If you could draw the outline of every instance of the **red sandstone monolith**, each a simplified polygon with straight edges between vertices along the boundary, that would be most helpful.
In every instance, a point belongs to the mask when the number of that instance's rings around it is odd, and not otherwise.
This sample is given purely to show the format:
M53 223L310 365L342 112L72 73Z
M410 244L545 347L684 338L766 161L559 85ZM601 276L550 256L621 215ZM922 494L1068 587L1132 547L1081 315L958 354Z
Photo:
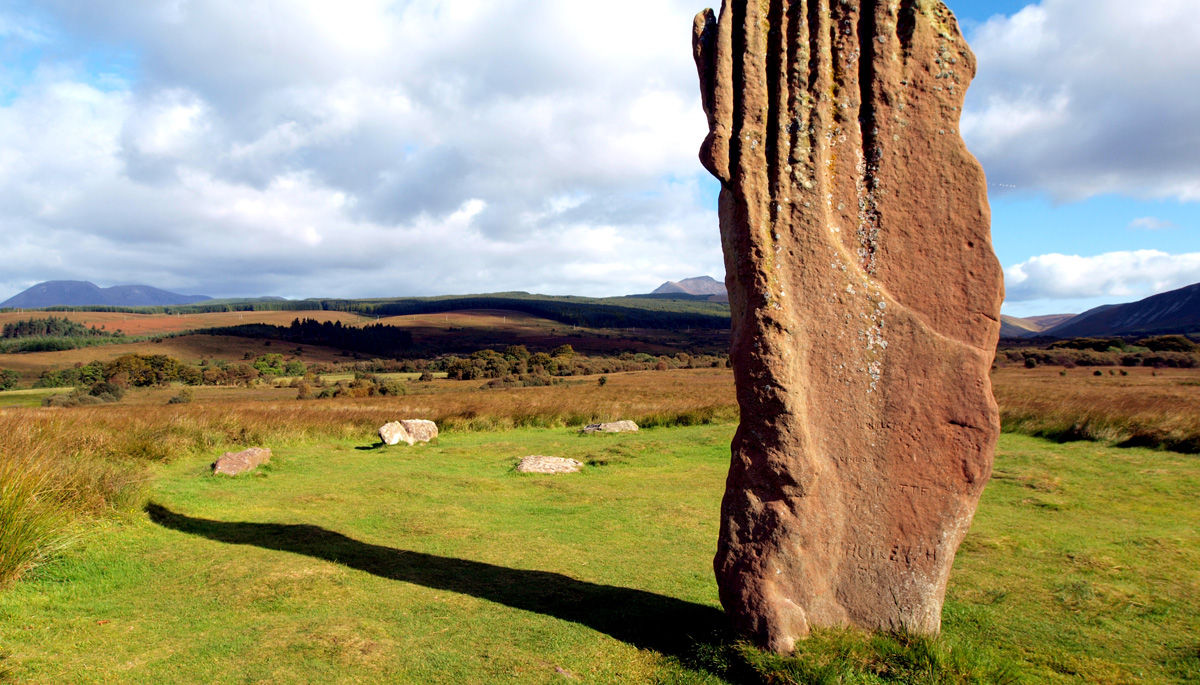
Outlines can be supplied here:
M733 442L715 568L722 602L737 628L771 650L787 652L814 627L843 626L937 634L948 574L990 472L999 423L988 376L999 332L1002 274L991 246L985 178L958 132L961 105L976 64L950 11L938 0L725 0L719 21L710 9L696 16L693 44L710 131L700 160L721 182L719 213L733 321L731 353L742 420Z

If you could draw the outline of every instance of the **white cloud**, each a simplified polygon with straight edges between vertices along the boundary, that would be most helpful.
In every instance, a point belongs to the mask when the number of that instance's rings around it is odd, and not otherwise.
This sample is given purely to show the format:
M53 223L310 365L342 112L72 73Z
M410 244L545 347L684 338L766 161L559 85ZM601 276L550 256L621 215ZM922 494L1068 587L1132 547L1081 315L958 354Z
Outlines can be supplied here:
M308 1L136 0L116 4L47 0L38 9L54 27L56 62L43 64L9 104L0 103L0 252L24 255L5 280L20 285L52 278L89 278L102 284L137 282L215 295L396 295L517 289L602 294L647 291L669 278L723 273L715 211L695 154L706 131L690 54L691 3L618 0L599 12L587 5L550 0ZM86 60L115 53L136 55L137 68L125 79L100 81Z
M1107 297L1123 301L1137 299L1200 282L1200 253L1170 254L1155 250L1112 252L1088 257L1058 254L1039 255L1005 269L1006 299L1011 302L1023 302L1037 300L1065 300Z
M1162 230L1166 229L1177 228L1178 226L1170 221L1159 219L1155 217L1141 217L1135 219L1129 224L1129 228L1149 230Z
M1132 5L1125 0L1042 0L1010 17L996 16L974 31L970 41L979 61L979 74L969 90L961 127L969 146L982 161L992 182L1050 193L1060 200L1073 201L1108 192L1143 198L1172 198L1183 201L1200 201L1200 129L1196 125L1200 109L1200 22L1196 22L1194 0L1156 0Z

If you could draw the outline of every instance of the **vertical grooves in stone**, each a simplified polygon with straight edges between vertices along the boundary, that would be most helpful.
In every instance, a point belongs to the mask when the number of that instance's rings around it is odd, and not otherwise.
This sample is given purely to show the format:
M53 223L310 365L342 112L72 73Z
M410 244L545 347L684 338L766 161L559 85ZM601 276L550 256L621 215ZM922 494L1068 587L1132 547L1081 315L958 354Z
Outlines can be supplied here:
M741 2L733 2L729 18L732 22L732 97L733 101L729 145L729 166L731 183L739 183L739 173L744 173L741 158L745 119L745 97L744 88L738 86L745 83L746 38L744 27L745 19L745 5Z
M874 101L876 38L876 0L864 0L858 23L858 34L861 53L859 60L859 80L860 98L859 121L862 138L862 149L870 169L872 158L878 156Z
M813 186L811 196L813 205L810 209L818 219L816 228L823 233L828 230L829 215L824 198L829 190L830 179L827 166L828 152L822 141L828 118L827 113L830 106L830 88L827 81L830 77L828 61L828 27L829 15L828 0L809 0L808 18L809 42L810 49L808 91L813 101L808 123L808 129Z
M947 113L959 110L962 95L938 81L932 71L948 49L936 40L947 31L949 43L962 39L935 0L723 0L712 62L706 56L710 12L694 23L702 90L711 89L714 117L702 157L722 182L719 210L733 318L731 349L741 420L735 435L714 565L721 601L738 628L769 649L787 652L813 627L844 626L937 633L949 566L987 477L999 421L986 376L999 302L999 265L988 250L963 251L961 245L989 247L982 172L958 139L938 133ZM959 68L940 71L972 72L972 56L963 44ZM956 337L983 341L979 349L964 350Z
M897 33L902 49L906 54L911 51L916 25L916 0L900 0L897 25Z
M876 194L878 182L877 172L881 153L879 146L875 106L877 23L877 0L862 0L862 6L858 19L858 36L861 53L859 59L859 90L860 98L858 119L861 137L861 149L863 156L863 168L861 172L861 185L866 195L860 198L859 217L865 252L864 264L873 277L878 231L878 213L876 205Z
M788 42L788 19L787 12L788 0L772 0L769 14L768 55L773 56L768 65L768 147L769 176L771 187L772 244L777 247L780 239L779 228L787 209L785 201L789 196L787 191L788 183L786 168L791 145L786 123L791 103L787 69L790 53Z

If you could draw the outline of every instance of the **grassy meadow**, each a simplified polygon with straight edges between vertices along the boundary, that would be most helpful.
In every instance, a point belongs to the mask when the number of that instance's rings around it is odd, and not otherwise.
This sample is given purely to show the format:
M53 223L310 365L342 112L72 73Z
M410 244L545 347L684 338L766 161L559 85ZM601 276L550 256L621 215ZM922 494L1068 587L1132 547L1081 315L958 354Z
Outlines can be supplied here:
M1145 449L1119 449L1083 442L1061 445L1026 436L1003 435L995 472L952 575L941 641L911 645L898 638L889 648L852 633L819 634L798 657L780 660L744 646L725 633L710 568L732 423L647 429L636 435L581 436L564 427L447 432L432 446L381 448L367 428L339 438L300 439L277 449L274 461L260 472L237 478L212 478L206 468L220 447L149 465L145 506L88 531L86 545L77 545L0 595L3 664L13 682L562 682L1042 682L1079 683L1190 682L1200 675L1200 512L1200 466L1193 457ZM511 472L519 457L533 453L572 457L589 465L576 476L530 476Z
M1063 368L1000 366L992 375L1004 425L994 475L952 574L940 640L836 631L813 636L789 659L760 653L725 632L710 567L736 409L731 372L720 367L568 377L551 386L486 389L481 381L418 380L415 374L387 374L406 388L400 396L298 400L287 378L248 387L190 387L191 403L167 404L183 387L132 388L115 404L70 408L37 407L56 388L0 392L0 682L465 682L1076 683L1193 682L1200 677L1200 409L1200 370ZM189 335L141 345L189 360L263 353L262 341ZM444 433L433 446L381 448L374 433L380 423L400 417L433 418ZM232 479L209 477L207 467L223 450L269 445L276 460L256 474ZM588 464L580 475L548 477L516 475L510 467L528 453L572 457ZM28 363L78 364L127 345L5 356ZM580 424L628 417L646 428L637 435L578 436ZM338 351L305 347L304 360L337 359ZM212 347L198 354L166 350L197 341Z

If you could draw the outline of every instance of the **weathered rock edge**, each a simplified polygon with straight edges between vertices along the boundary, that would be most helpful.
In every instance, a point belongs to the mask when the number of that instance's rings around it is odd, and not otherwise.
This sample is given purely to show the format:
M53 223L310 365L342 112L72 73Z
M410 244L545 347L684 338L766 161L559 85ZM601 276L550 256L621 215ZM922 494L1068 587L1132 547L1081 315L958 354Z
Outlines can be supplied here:
M719 216L733 321L731 353L742 419L734 438L715 566L721 600L737 628L768 649L786 653L815 626L847 626L937 634L949 570L990 472L999 423L988 374L999 332L1002 274L991 246L985 178L957 132L964 94L976 65L951 12L938 0L725 0L719 20L710 9L696 16L693 49L710 130L699 157L720 182Z

